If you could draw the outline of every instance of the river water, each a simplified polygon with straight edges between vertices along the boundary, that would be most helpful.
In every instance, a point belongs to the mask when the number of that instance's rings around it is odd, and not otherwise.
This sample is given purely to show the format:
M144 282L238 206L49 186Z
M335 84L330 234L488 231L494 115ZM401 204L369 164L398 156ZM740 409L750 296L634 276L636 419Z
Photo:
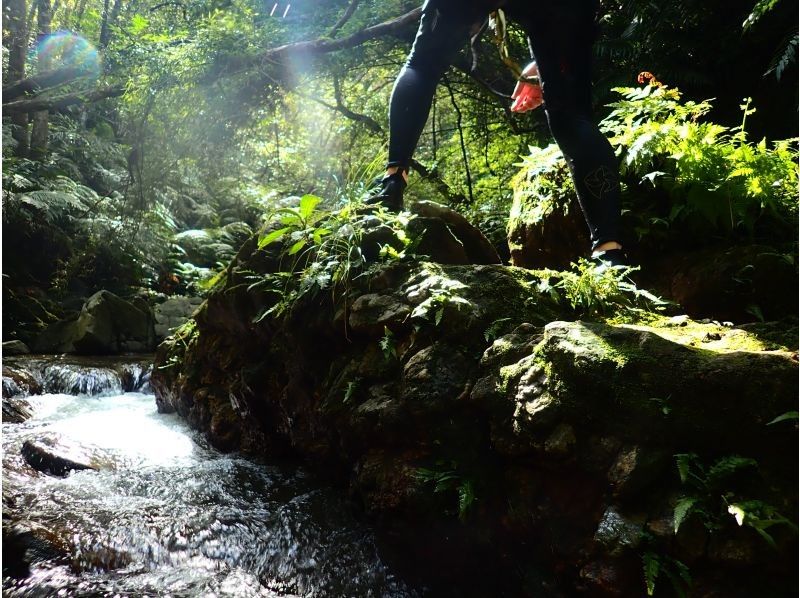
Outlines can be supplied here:
M28 398L34 416L23 424L2 423L4 515L40 530L61 550L28 551L34 556L29 577L15 579L4 574L3 596L416 596L425 593L404 583L382 558L373 531L356 517L343 494L297 466L253 462L236 455L224 455L213 449L177 416L158 414L144 375L132 383L139 392L122 392L125 385L103 370L108 380L98 382L99 370L78 372L64 365L59 384L45 384L45 391L61 386L80 394L51 393ZM75 471L64 479L41 474L29 467L19 452L24 440L53 432L91 447L104 463L102 470ZM41 367L38 376L46 379Z

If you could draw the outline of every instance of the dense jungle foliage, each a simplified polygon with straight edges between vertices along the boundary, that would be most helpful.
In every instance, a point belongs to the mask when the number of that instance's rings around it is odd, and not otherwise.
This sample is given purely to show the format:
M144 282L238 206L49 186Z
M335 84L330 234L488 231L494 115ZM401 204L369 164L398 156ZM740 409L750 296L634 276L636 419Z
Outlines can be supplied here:
M240 246L293 196L308 196L300 222L288 222L285 232L326 249L310 268L322 288L342 276L341 251L331 239L331 227L305 222L310 213L326 209L340 228L353 213L346 206L360 198L385 162L388 97L416 28L417 0L297 0L293 2L238 0L9 0L3 4L3 337L29 340L47 324L76 310L87 296L103 288L125 296L205 292ZM620 154L630 241L657 252L677 242L688 245L745 239L770 243L788 260L796 259L797 173L797 4L786 0L668 0L657 4L644 0L602 0L599 38L596 44L595 101L598 118ZM509 109L513 79L487 34L478 45L476 65L467 51L442 81L418 150L409 195L450 204L480 226L503 254L508 214L535 200L535 209L553 209L570 191L565 165L551 139L543 111L514 116ZM523 34L511 28L510 51L520 63L529 57Z

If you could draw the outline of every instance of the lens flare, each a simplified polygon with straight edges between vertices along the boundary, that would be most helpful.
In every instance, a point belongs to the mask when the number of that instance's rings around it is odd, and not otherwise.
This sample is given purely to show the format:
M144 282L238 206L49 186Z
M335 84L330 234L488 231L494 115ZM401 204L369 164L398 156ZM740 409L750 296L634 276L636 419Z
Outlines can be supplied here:
M68 68L76 70L81 76L99 77L101 70L101 61L97 49L83 37L70 31L62 30L40 37L31 51L31 59L35 59L41 64L48 64L49 68L56 69Z

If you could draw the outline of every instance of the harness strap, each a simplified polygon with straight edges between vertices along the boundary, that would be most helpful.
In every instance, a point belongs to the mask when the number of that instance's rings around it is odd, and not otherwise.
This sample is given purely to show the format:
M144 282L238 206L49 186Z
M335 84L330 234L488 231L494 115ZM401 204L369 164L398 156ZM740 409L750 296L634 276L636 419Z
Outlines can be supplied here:
M508 40L507 21L505 13L502 9L497 9L490 14L489 21L489 27L493 32L493 41L497 46L501 60L512 73L517 80L536 85L540 84L540 78L537 76L524 76L522 73L523 70L517 62L510 57Z

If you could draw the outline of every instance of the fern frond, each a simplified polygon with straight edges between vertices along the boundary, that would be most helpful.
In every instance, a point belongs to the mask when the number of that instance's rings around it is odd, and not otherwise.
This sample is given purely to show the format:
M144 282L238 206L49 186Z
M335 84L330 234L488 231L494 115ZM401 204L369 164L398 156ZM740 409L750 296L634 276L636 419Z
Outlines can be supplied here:
M766 76L774 72L777 79L780 80L787 67L797 61L798 45L799 41L797 33L788 36L781 45L783 49L778 51L771 61L769 69L763 74Z

